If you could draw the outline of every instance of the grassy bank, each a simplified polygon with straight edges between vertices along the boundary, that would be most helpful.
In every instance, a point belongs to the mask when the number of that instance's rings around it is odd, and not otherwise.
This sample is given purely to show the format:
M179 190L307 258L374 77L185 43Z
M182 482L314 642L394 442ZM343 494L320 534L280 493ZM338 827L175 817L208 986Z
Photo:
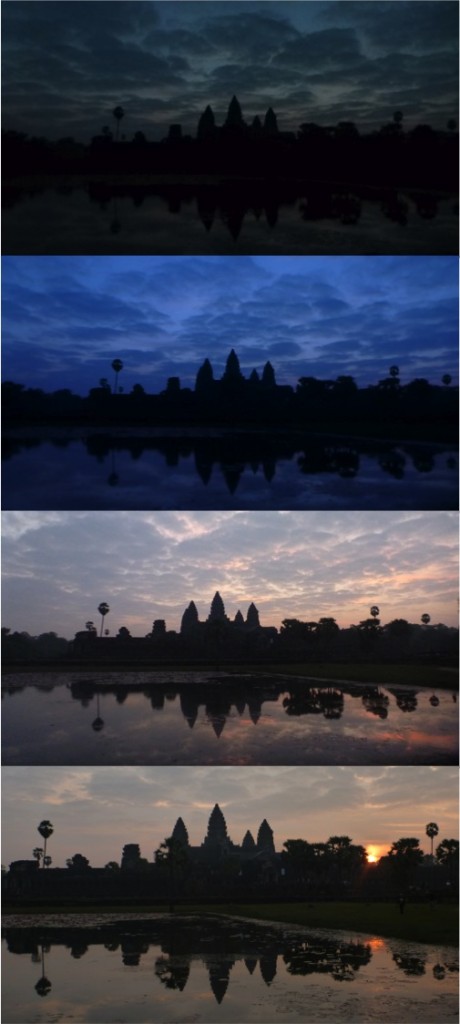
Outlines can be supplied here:
M402 915L396 902L383 903L365 902L348 903L322 902L322 903L239 905L213 907L213 911L252 918L264 921L275 921L315 928L323 928L365 932L370 934L430 943L458 944L458 908L454 905L407 903Z
M411 941L457 945L458 939L458 907L453 903L407 903L402 915L396 902L356 902L285 903L265 904L196 904L176 905L175 914L221 914L303 926L307 928L321 928L363 932L371 935L397 938ZM10 907L4 905L3 914L19 918L24 915L36 917L38 926L42 916L104 914L128 916L142 914L168 914L168 906L164 904L138 905L69 905L64 907L55 905Z
M454 689L458 689L458 669L454 666L447 666L407 664L372 664L366 663L332 664L301 663L280 665L273 666L273 673L318 678L322 680L337 680L378 684L384 686L396 685L400 686L409 685Z

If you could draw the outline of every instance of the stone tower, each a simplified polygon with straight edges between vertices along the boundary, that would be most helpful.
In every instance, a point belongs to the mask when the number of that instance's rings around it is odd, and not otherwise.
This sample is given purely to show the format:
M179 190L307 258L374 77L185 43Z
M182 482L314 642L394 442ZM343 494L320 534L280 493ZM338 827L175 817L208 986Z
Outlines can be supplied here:
M209 854L218 857L230 852L232 848L232 844L227 834L227 828L224 816L217 803L211 813L208 824L207 834L202 845L204 850Z
M266 820L264 819L259 828L257 838L257 850L267 853L275 853L273 835L273 831Z
M172 834L172 838L179 842L184 846L189 846L189 839L187 830L182 818L179 817L174 827Z
M192 631L198 624L198 612L195 604L192 600L184 612L181 621L181 633L186 633Z
M260 627L259 614L257 609L253 602L251 603L248 609L246 621L246 625L248 629L255 629Z
M256 845L252 833L248 830L245 834L241 846L241 850L245 853L255 853Z
M220 595L217 591L214 596L211 604L209 616L207 621L226 620L225 609L224 604Z

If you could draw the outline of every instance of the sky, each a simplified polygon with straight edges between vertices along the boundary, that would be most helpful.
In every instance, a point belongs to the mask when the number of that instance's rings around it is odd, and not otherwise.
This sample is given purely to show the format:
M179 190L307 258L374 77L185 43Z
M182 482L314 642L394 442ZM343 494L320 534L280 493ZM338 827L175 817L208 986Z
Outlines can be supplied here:
M458 363L458 270L456 257L330 256L232 256L188 257L97 256L3 257L3 379L50 391L66 388L84 395L104 377L113 385L112 360L119 357L125 365L118 382L128 394L138 382L151 394L164 390L168 377L179 376L182 386L194 387L196 375L205 358L210 358L216 379L222 375L229 352L234 347L246 378L255 367L260 374L267 359L274 365L277 383L295 385L302 375L331 380L342 374L353 376L361 387L387 377L390 365L398 365L402 384L420 376L440 385L443 374L449 373L455 383Z
M125 112L122 130L128 140L140 129L151 139L164 137L170 123L181 123L185 132L195 135L199 114L211 103L218 125L224 121L232 94L237 94L247 121L273 107L282 130L296 130L303 121L331 124L352 120L365 131L389 122L395 110L401 110L408 129L421 122L445 129L448 119L457 117L457 65L458 7L455 0L435 0L384 2L380 0L305 2L247 0L212 2L184 2L180 0L104 2L5 0L2 6L3 26L4 128L55 138L71 136L85 142L111 123L114 106L121 104Z
M431 622L457 626L458 524L455 512L269 512L13 512L2 512L3 552L2 625L35 635L51 630L71 640L89 619L99 625L98 606L104 600L111 607L104 624L114 636L123 624L136 636L146 636L154 619L165 619L168 630L179 630L182 615L191 600L195 601L201 622L207 618L214 593L219 590L228 616L233 619L239 608L245 616L252 600L259 610L261 625L279 627L284 617L316 622L321 617L334 617L343 629L368 617L371 605L378 604L382 624L401 617L417 623L423 613L431 614Z
M15 859L31 859L33 847L43 845L36 828L41 820L50 820L55 830L47 845L55 867L64 867L67 858L78 852L87 857L93 867L101 867L110 860L120 861L124 843L138 842L143 856L152 861L154 851L171 832L179 815L184 819L192 846L200 844L206 833L209 816L215 802L222 808L231 840L239 844L248 828L256 839L258 827L265 817L274 831L275 850L279 851L288 838L302 838L312 842L324 842L332 835L346 835L378 857L386 854L394 841L407 836L418 838L425 853L430 853L430 842L425 833L426 823L434 821L440 826L437 841L458 836L457 769L448 767L250 767L173 767L43 767L36 770L29 767L4 767L2 773L4 831L2 860L7 866Z

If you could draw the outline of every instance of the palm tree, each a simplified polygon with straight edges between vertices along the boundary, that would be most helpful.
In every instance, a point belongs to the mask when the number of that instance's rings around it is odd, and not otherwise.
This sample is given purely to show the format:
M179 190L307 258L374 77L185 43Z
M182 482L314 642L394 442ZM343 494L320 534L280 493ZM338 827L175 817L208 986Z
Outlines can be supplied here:
M426 626L430 623L431 619L430 615L428 613L424 613L421 617L421 622Z
M115 381L114 394L118 394L118 384L117 386L119 372L123 369L123 364L121 360L117 358L118 359L114 359L111 365L115 373Z
M44 857L44 867L50 867L52 860L51 856L47 855L48 856Z
M101 616L101 624L100 635L102 638L102 633L105 615L109 613L110 609L106 602L102 602L98 607L98 611Z
M121 119L124 117L124 109L119 105L114 108L112 113L116 121L117 126L116 131L116 136L117 142L119 137L119 128Z
M452 380L452 376L447 373L442 376L442 382L445 386L449 386Z
M392 365L389 369L389 371L390 377L395 378L399 377L399 367L395 365Z
M46 851L47 839L54 833L54 828L50 821L44 819L37 828L40 834L45 840L44 845L44 856L43 861L46 857ZM44 862L43 865L44 868Z
M40 863L41 858L42 859L44 852L43 848L41 848L36 847L33 851L33 856L37 861L39 865Z
M434 837L438 836L439 830L438 825L433 822L429 822L426 827L426 834L431 840L431 856L433 859L433 843Z
M370 613L374 620L379 616L379 607L375 605L373 605L370 609Z

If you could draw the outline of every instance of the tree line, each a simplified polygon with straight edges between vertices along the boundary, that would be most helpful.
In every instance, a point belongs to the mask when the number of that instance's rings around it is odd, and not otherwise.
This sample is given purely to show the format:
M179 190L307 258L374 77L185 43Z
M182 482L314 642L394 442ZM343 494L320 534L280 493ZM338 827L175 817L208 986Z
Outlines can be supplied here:
M439 836L439 825L433 821L426 824L425 833L430 841L430 855L424 854L418 837L403 837L393 842L387 852L374 863L369 861L366 849L346 835L332 835L324 842L311 842L300 838L286 839L282 851L261 855L242 846L224 854L202 853L202 847L193 847L171 835L160 843L151 861L141 855L139 844L130 842L123 847L121 861L109 860L103 868L92 868L88 858L79 852L67 857L65 869L52 868L52 858L47 852L47 841L55 832L51 822L42 820L37 829L45 841L44 846L33 848L33 861L15 861L4 875L7 895L36 895L55 892L57 898L94 892L122 897L138 893L161 899L246 897L274 884L273 898L341 898L374 895L380 898L392 898L398 892L406 897L435 894L449 897L456 891L459 859L459 841L453 838L442 838L434 850L434 840Z
M277 181L296 178L336 181L340 167L340 181L392 185L414 185L457 190L457 124L453 118L446 119L446 128L438 131L427 124L419 124L405 131L403 111L395 111L391 119L378 129L363 134L352 120L344 120L334 125L322 125L306 120L300 124L297 131L280 131L276 114L270 106L263 117L257 115L247 122L237 97L232 96L224 122L219 126L210 103L199 117L195 136L183 133L181 124L172 124L166 137L159 141L149 141L144 131L136 130L131 139L120 134L121 122L129 123L129 114L119 103L113 110L115 136L108 124L86 144L78 142L71 136L64 136L56 141L11 130L3 133L3 173L10 180L19 175L57 174L103 174L107 177L122 173L234 176L241 180L255 178Z
M422 613L420 624L399 617L382 625L377 606L372 606L370 616L342 629L333 617L320 617L318 621L284 618L279 631L274 627L260 627L248 628L235 617L235 621L224 620L198 623L196 629L183 631L167 630L165 620L156 620L145 637L134 637L127 626L121 625L110 636L110 629L103 626L111 607L102 601L98 609L101 616L99 633L92 620L86 620L85 629L76 634L74 641L69 641L51 630L34 637L25 631L13 631L8 627L1 627L4 663L54 661L80 659L142 662L144 658L156 663L193 660L202 663L224 657L230 662L249 659L269 664L296 662L301 663L320 661L331 663L360 661L396 663L424 662L456 664L458 653L458 629L440 623L432 624L429 613Z
M112 386L105 377L85 397L75 394L69 389L60 389L51 393L10 381L1 384L4 426L31 423L83 423L149 426L164 425L245 428L295 429L342 434L355 431L368 435L418 437L432 440L454 438L458 435L458 387L452 386L451 374L444 374L439 384L434 384L423 378L416 378L403 385L398 366L391 366L386 377L366 387L359 387L352 375L340 375L334 379L321 379L311 376L301 376L296 386L278 384L274 368L270 361L266 362L261 373L254 368L247 377L242 373L237 353L232 349L228 356L222 376L216 378L209 357L204 360L196 375L194 387L182 386L179 376L170 377L164 389L157 394L148 394L141 383L135 383L127 394L117 380L125 365L120 358L113 359L114 382Z

